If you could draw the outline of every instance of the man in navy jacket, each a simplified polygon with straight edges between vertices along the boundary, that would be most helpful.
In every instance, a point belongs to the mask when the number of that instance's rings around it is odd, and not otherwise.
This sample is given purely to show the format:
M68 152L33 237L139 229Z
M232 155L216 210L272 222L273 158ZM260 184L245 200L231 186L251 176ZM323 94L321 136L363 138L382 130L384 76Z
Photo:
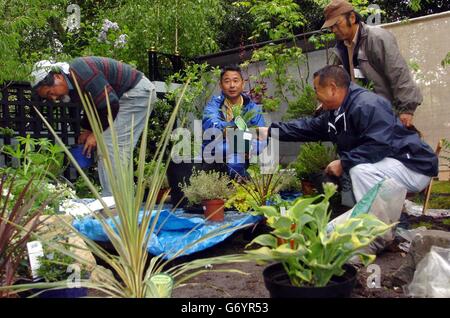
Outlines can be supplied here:
M314 118L299 119L288 123L274 123L268 128L260 129L260 135L270 135L275 136L278 131L279 140L286 141L331 141L337 145L339 159L330 163L325 171L329 175L341 177L345 171L351 176L354 197L358 202L375 184L386 178L392 178L410 192L420 192L429 184L431 177L438 175L438 158L428 144L422 141L416 133L405 128L393 112L389 101L353 83L345 70L338 66L327 66L314 74L314 86L318 100L322 103L325 112Z

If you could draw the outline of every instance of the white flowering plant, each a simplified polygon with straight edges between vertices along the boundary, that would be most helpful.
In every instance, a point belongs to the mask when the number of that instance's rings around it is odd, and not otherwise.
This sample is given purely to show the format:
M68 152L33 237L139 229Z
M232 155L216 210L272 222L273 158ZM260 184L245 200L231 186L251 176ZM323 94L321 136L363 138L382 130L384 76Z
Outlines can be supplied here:
M108 19L104 19L101 25L93 25L93 35L90 41L90 45L84 50L83 55L90 55L103 56L121 60L127 63L133 64L133 61L125 60L123 54L128 50L128 30L127 26L121 26L117 23Z
M28 135L25 137L20 136L16 137L17 145L5 145L1 148L1 152L7 156L15 166L0 167L0 172L9 180L14 180L10 195L13 197L19 195L31 179L34 187L39 185L39 191L36 195L34 203L30 210L42 207L42 204L47 201L50 203L44 207L44 214L54 214L58 212L60 203L66 199L75 197L75 193L64 181L60 181L58 177L64 169L64 157L63 148L46 138L35 139ZM2 197L10 190L5 187L2 191ZM33 211L28 212L33 214Z

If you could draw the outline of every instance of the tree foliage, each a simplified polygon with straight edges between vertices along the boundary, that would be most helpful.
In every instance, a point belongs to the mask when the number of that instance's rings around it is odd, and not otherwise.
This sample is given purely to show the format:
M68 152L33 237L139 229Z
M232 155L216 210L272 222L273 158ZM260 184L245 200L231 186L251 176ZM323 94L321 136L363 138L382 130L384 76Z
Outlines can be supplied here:
M0 82L7 80L26 80L34 62L41 59L48 58L61 61L84 55L99 55L116 58L135 65L141 70L147 70L147 50L153 46L158 51L171 54L178 53L183 56L192 57L220 50L217 43L218 31L224 14L220 0L198 0L194 1L182 0L163 1L111 0L98 1L40 0L21 1L17 0L0 0L0 66L2 70ZM80 8L80 27L72 30L67 27L67 21L71 13L66 11L69 4L77 4ZM117 25L117 29L109 28L102 38L106 20Z

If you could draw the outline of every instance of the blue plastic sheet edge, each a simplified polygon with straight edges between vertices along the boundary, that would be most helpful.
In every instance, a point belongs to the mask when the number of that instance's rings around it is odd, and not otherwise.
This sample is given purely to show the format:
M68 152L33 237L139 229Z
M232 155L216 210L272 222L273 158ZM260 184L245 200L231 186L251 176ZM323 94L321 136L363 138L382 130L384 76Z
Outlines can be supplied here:
M158 217L154 232L148 243L147 250L151 255L160 255L165 259L169 259L192 254L206 249L222 242L238 230L240 226L248 225L249 226L254 225L261 221L263 217L231 211L225 212L225 220L222 222L217 222L205 221L204 217L198 215L186 214L182 208L174 211L166 210L162 210ZM92 240L102 242L108 242L109 240L100 222L91 216L86 218L74 221L73 225L78 231ZM115 231L114 222L109 218L108 223ZM152 224L153 218L157 216L157 211L152 211ZM176 255L181 249L186 249L180 255ZM142 210L138 219L141 220L144 212ZM209 236L200 242L196 241ZM216 235L219 231L223 234Z

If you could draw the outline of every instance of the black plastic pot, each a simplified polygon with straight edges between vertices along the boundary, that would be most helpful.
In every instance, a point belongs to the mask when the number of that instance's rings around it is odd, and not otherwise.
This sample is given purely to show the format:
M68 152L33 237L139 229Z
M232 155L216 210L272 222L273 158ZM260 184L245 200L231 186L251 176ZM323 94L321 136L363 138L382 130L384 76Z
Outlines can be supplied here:
M323 171L319 172L317 172L309 174L307 179L312 183L319 193L324 193L323 184L328 182L333 183L339 186L339 178L334 176L331 176L327 174Z
M265 285L270 294L271 298L349 298L355 285L357 272L353 266L347 265L343 265L346 272L342 277L333 277L328 285L324 287L296 287L291 284L288 276L280 262L267 266L263 272Z
M84 287L80 288L67 288L51 290L47 290L43 291L42 289L31 289L18 293L19 298L27 298L32 296L40 292L42 292L35 297L40 298L78 298L87 296L88 289ZM39 283L31 280L25 279L20 279L14 284L17 285L22 284L26 284ZM38 281L41 282L43 281Z
M51 290L47 290L38 295L39 298L75 298L86 297L87 295L87 288L63 288L65 289ZM38 292L38 290L34 290L34 292Z

